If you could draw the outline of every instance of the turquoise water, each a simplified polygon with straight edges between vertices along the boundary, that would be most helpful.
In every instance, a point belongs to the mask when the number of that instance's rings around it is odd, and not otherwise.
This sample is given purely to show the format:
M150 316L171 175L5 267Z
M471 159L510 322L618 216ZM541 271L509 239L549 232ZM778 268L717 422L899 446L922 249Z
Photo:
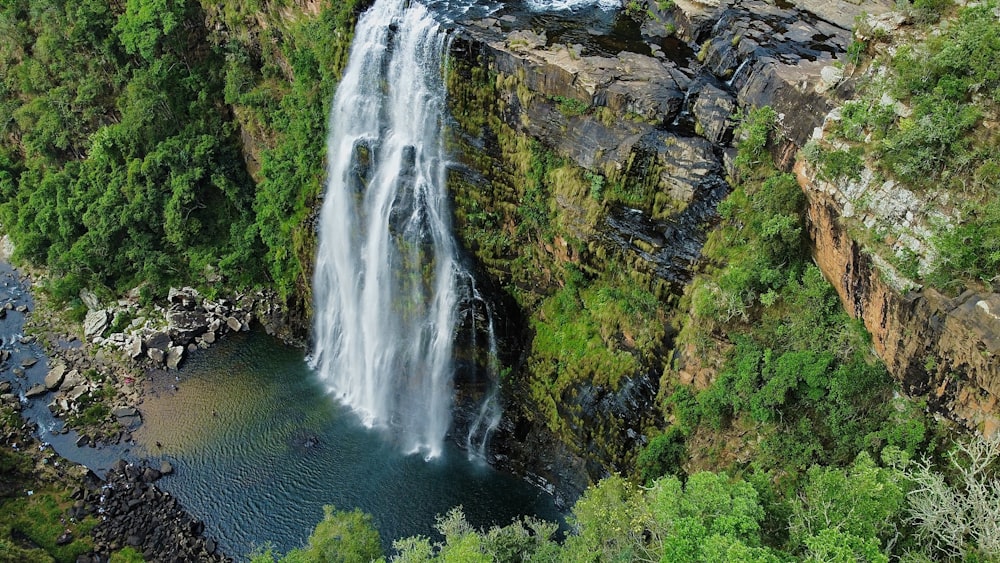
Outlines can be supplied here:
M156 460L170 460L177 472L161 480L158 485L174 494L194 515L206 521L207 533L217 538L225 552L238 557L269 541L283 551L303 545L327 503L343 509L358 508L372 514L387 549L393 539L418 534L433 535L434 516L462 504L470 522L477 526L506 524L519 515L531 514L554 520L561 518L548 495L517 478L497 472L482 462L469 460L466 453L449 445L441 457L428 462L418 455L404 456L390 434L361 426L356 415L334 401L306 365L302 353L261 334L240 334L227 339L208 352L195 354L179 372L154 374L141 409L145 424L133 434L138 443L133 453Z

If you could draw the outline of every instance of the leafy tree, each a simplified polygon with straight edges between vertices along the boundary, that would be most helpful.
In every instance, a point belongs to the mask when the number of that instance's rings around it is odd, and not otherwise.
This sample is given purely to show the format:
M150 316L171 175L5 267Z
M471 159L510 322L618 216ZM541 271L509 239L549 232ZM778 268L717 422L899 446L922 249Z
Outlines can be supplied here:
M683 431L675 426L671 426L662 434L652 438L639 454L636 461L636 471L643 482L649 483L658 478L667 474L678 474L682 472L681 465L685 457L686 450Z
M356 509L349 511L340 511L327 504L324 508L324 518L316 527L309 538L307 547L293 550L277 560L283 563L366 563L383 560L379 534L374 527L371 516ZM276 560L272 547L267 547L251 555L251 562L256 563L270 563Z
M560 548L552 539L557 529L555 524L531 518L524 519L503 527L494 526L487 531L475 530L466 520L460 506L437 518L435 529L444 536L444 541L432 544L427 537L417 536L396 540L393 545L397 552L392 561L402 563L413 563L433 561L456 563L537 561L538 562L560 562Z
M161 44L170 37L185 19L186 3L182 0L127 0L125 7L125 11L120 17L116 29L127 52L139 55L148 62L154 59Z
M567 559L581 562L590 561L626 561L644 556L648 551L643 537L651 516L636 486L619 476L612 476L603 480L597 485L587 490L574 506L569 520L575 533L566 539L564 555Z
M793 545L803 544L820 560L828 560L817 554L851 551L880 553L880 547L889 553L898 536L897 521L905 500L905 485L900 472L892 468L880 468L867 452L862 452L850 467L843 469L814 466L808 471L806 482L800 496L800 503L795 505L790 524L790 536Z

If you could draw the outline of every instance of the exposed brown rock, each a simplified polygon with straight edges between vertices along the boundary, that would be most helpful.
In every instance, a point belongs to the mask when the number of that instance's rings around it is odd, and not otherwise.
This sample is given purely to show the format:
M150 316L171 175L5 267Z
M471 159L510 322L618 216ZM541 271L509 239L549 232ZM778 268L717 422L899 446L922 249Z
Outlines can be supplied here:
M928 288L903 293L894 288L872 258L841 224L842 207L833 197L817 188L800 164L797 168L799 180L808 198L809 233L815 244L815 259L824 274L836 289L848 313L863 320L872 337L873 347L893 375L902 382L905 391L913 395L927 396L933 406L969 427L988 434L1000 430L1000 412L996 409L1000 390L1000 294L969 290L952 299Z

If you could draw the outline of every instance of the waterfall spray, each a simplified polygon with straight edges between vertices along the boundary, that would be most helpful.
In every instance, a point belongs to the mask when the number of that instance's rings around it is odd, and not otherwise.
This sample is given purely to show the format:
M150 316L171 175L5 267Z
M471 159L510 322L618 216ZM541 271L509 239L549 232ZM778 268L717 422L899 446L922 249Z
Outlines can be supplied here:
M314 287L316 297L314 367L336 397L356 410L369 426L392 426L406 451L438 456L449 425L452 389L452 333L455 321L458 264L445 193L445 160L441 132L445 106L445 89L441 73L447 35L421 4L397 0L378 0L359 20L350 60L331 109L326 194L322 209Z
M315 345L310 361L333 395L359 413L366 425L391 428L405 451L438 457L451 422L454 367L454 343L459 303L473 291L470 274L463 269L453 235L445 183L447 162L442 135L446 109L443 69L449 35L422 4L405 0L378 0L358 21L349 61L332 105L329 128L327 183L320 221L319 242L314 279L315 311ZM500 414L494 389L467 445L481 454Z

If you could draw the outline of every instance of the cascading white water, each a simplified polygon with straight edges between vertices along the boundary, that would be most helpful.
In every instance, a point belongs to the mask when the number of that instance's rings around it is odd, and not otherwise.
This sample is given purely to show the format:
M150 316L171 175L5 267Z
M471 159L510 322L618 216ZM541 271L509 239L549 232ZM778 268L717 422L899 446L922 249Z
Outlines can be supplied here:
M540 11L549 11L572 10L587 7L597 6L604 10L614 10L622 7L622 0L617 0L526 0L526 4L530 9Z
M423 4L410 0L377 0L358 20L349 61L332 105L327 143L327 184L320 218L319 243L314 276L314 347L310 363L337 398L357 411L368 426L391 427L407 452L421 452L428 458L439 456L451 422L454 343L459 302L477 297L470 276L461 266L451 228L445 182L447 160L441 131L446 114L444 64L448 35ZM500 420L497 353L490 310L488 371L493 381L469 427L465 443L471 455L483 458L487 441ZM527 0L539 9L559 10L594 4L593 0ZM442 14L467 14L476 3L468 0L431 1ZM485 15L501 7L502 3L477 7ZM598 0L602 7L618 7L618 0Z
M451 228L445 185L445 155L442 139L442 121L445 114L445 88L442 73L447 34L421 4L404 0L378 0L358 19L350 59L331 108L326 193L322 209L314 284L315 304L315 346L311 363L336 397L359 412L368 426L391 426L407 452L422 452L427 458L439 456L451 420L453 338L461 272Z

